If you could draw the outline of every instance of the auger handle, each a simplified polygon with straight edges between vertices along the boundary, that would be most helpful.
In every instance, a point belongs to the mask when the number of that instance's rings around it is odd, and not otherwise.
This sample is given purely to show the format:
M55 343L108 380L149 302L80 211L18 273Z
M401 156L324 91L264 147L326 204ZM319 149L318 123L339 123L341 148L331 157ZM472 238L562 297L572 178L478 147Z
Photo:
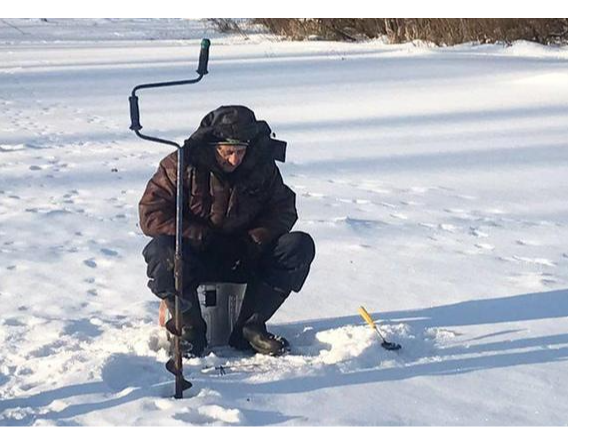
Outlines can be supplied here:
M130 130L137 132L143 128L140 124L140 117L138 101L138 97L135 95L133 96L129 96L130 112L131 123Z
M211 44L209 39L203 39L201 43L201 47L198 66L196 71L200 76L204 75L208 73L207 69L209 56L209 49Z

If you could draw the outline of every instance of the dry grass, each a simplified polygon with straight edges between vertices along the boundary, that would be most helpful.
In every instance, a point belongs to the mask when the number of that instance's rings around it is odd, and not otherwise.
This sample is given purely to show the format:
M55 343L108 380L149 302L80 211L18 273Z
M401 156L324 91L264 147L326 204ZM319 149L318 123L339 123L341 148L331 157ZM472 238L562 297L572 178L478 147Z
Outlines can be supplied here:
M467 42L491 43L496 42L510 42L521 39L545 44L568 43L568 18L524 18L520 19L506 18L475 19L471 18L446 19L440 18L374 18L364 19L342 18L313 18L309 19L287 18L280 19L266 18L252 20L258 24L262 24L274 33L291 39L300 40L315 37L319 39L355 41L386 36L390 43L398 43L419 40L427 41L440 45L452 45Z

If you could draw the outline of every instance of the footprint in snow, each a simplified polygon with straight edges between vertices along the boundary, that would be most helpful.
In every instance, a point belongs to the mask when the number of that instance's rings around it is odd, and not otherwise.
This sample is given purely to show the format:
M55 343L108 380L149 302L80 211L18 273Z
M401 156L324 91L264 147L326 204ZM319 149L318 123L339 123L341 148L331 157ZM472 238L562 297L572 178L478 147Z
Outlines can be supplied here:
M492 251L496 248L494 246L489 244L483 243L478 243L474 245L474 246L480 249L488 251Z
M530 240L518 240L515 242L519 245L524 246L537 247L542 245L538 242Z
M475 237L480 238L485 238L490 236L486 233L482 231L481 231L477 228L471 228L470 230L470 234Z
M90 258L83 261L83 263L87 266L91 268L96 268L97 266L97 264L94 258Z
M458 232L459 228L459 227L456 226L451 224L439 224L439 229L450 233L454 233Z
M101 248L100 251L103 254L107 256L114 257L119 256L119 253L116 251L111 249L105 248Z

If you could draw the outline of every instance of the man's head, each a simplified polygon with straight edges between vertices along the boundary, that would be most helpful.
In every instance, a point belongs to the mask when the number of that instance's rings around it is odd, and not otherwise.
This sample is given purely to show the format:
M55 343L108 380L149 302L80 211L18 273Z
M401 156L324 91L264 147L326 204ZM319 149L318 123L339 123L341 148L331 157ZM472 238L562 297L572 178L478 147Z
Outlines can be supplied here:
M215 146L215 155L217 163L224 172L230 173L236 170L242 162L245 157L247 150L247 145L243 144L239 145L235 144L220 143Z
M269 155L276 160L284 162L286 143L272 138L272 132L266 122L257 120L253 112L245 106L222 106L217 109L208 113L202 120L199 128L191 136L185 143L192 151L192 158L204 165L211 165L215 163L223 172L232 173L241 165L248 171ZM251 150L237 148L238 144Z

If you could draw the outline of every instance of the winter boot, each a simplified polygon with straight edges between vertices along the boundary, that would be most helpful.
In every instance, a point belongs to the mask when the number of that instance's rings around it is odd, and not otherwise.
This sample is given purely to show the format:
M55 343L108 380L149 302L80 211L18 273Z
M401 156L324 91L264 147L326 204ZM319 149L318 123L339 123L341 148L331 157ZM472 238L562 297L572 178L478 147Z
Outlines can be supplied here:
M193 304L185 300L181 301L186 304L182 306L182 333L180 337L180 346L183 356L187 358L199 357L203 356L208 345L206 337L207 328L206 324L202 318L198 306ZM167 321L173 322L172 317L174 313L174 301L169 298L161 302L161 307L159 315L161 324L163 320L162 311L162 303L166 306L169 314ZM168 337L171 338L169 332Z
M265 324L281 306L288 296L290 292L277 288L272 287L264 283L259 283L258 286L257 298L253 313L245 322L241 330L243 337L256 352L268 355L278 356L286 352L289 348L289 344L287 340L282 337L275 336L267 331Z

